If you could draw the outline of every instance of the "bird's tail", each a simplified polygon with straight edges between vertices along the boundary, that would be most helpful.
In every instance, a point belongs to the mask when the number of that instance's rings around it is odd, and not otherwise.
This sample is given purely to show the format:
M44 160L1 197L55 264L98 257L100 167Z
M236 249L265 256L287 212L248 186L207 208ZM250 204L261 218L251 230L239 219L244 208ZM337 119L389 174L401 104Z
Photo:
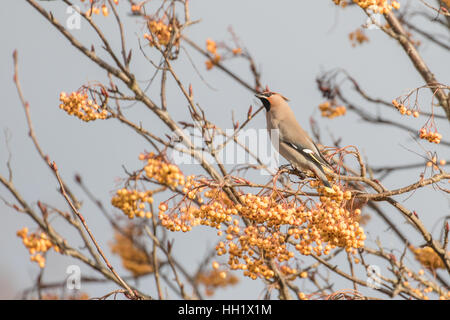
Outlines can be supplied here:
M318 179L320 179L320 180L324 186L324 188L327 193L334 194L335 192L335 191L328 180L326 173L329 169L330 172L332 170L330 169L325 166L320 166L322 167L317 169L319 170L314 170L315 173Z

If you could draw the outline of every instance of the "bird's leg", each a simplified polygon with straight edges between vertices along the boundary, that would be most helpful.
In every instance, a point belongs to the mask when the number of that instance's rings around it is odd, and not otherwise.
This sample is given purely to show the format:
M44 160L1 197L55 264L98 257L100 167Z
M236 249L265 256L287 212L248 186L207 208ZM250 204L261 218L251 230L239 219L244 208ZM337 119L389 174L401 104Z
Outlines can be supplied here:
M307 175L303 172L298 170L298 169L295 168L288 173L293 174L299 177L300 180L303 180L307 178Z
M286 164L279 167L279 172L283 170L286 170L289 175L294 175L298 176L300 180L302 180L306 179L308 175L301 171L289 164Z

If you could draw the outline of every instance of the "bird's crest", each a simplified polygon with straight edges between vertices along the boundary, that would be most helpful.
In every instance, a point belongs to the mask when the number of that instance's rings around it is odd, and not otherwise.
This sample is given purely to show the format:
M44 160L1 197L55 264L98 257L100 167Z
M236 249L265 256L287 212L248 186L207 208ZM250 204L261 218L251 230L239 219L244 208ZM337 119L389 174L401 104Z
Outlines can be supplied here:
M290 100L281 94L277 92L273 92L269 90L268 91L268 86L266 86L266 90L263 92L261 94L267 97L269 97L274 94L278 94L281 97L286 101L288 101Z

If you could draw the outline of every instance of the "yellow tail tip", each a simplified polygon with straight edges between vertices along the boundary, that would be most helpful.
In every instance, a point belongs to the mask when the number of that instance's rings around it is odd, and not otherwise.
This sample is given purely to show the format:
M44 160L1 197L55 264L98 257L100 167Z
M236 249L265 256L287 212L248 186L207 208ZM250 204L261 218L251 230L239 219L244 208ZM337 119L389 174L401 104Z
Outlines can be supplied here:
M334 170L325 166L323 166L323 168L326 173L331 173L329 174L335 173Z

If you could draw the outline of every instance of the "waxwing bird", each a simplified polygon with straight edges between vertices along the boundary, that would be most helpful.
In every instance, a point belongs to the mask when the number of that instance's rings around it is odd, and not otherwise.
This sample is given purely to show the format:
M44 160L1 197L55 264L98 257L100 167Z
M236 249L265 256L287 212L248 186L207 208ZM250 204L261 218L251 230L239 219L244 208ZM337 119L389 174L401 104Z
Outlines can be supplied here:
M331 193L335 192L328 181L326 173L334 172L331 166L321 153L317 146L296 120L294 113L287 103L288 99L280 94L273 92L267 91L254 95L261 100L266 110L267 128L271 137L271 129L278 129L279 143L279 153L292 164L294 168L302 172L309 174L313 173L317 178L321 180L326 190Z

